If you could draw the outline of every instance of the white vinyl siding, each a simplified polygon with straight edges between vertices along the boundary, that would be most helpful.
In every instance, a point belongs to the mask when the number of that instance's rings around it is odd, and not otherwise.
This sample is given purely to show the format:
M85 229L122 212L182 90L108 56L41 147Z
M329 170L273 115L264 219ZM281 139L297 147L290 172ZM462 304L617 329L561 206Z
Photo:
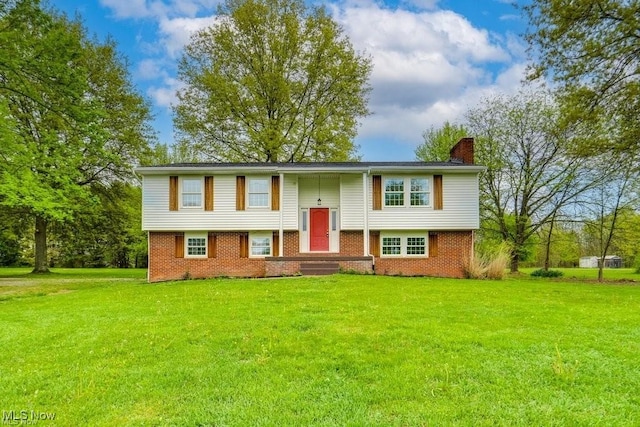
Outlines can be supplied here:
M313 175L309 176L301 175L298 180L299 194L299 207L338 207L340 202L340 180L337 176L327 177L320 177ZM320 197L320 205L317 204Z
M280 212L259 208L236 211L236 174L214 175L214 211L205 211L201 208L182 209L182 200L179 201L180 211L169 211L169 175L143 175L142 228L146 231L194 231L209 230L232 231L255 230L278 230L282 224L283 230L300 230L301 208L317 207L318 191L318 176L284 174L280 184L282 201ZM443 210L435 210L430 206L407 206L411 200L406 198L404 207L385 207L383 199L383 209L373 211L372 206L372 174L366 174L368 195L363 194L363 173L355 173L320 177L320 195L323 207L337 209L337 230L364 230L366 216L371 230L466 230L479 228L478 177L475 173L459 173L443 174ZM408 179L420 177L413 174L394 174L388 176ZM202 179L202 175L178 175L181 179ZM429 197L433 199L431 179L429 175ZM183 188L181 180L178 187L181 194ZM410 188L405 188L406 194L410 197ZM245 175L248 180L257 176ZM201 206L205 203L202 196Z
M253 230L279 230L280 218L280 211L274 211L262 209L250 209L243 211L236 211L236 175L216 175L214 181L214 195L215 211L205 211L201 209L187 209L176 211L169 211L169 181L168 176L151 176L143 176L143 215L142 226L144 231L170 231L181 230L186 231L211 230L230 231Z
M281 204L280 209L282 213L283 225L283 229L288 230L298 230L298 216L299 212L298 205L298 175L284 175L281 184L282 203Z
M365 196L363 186L363 174L343 174L341 177L340 200L340 228L344 230L362 230L364 227L364 216Z
M435 210L430 206L415 206L391 207L384 206L383 199L383 210L373 210L371 202L373 196L372 191L372 177L368 176L369 191L367 208L368 210L369 228L373 230L409 230L413 229L434 230L466 230L479 228L478 176L474 174L463 174L443 174L443 210ZM381 190L384 192L384 176ZM413 178L410 174L403 178ZM428 182L431 184L431 177Z

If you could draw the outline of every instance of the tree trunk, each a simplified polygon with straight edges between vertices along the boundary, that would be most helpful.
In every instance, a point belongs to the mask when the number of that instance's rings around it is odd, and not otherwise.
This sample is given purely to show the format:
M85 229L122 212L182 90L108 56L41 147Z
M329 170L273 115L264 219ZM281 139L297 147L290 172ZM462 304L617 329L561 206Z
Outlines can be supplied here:
M598 282L602 282L603 280L603 274L604 262L604 258L602 258L599 260L598 273Z
M43 217L39 215L36 215L35 222L35 265L32 273L48 273L49 271L48 267L47 246L47 220Z
M519 269L519 258L518 253L514 251L511 255L510 268L510 272L513 273L517 273Z
M550 254L551 238L549 235L545 246L545 256L544 265L543 267L545 271L548 271L550 267Z
M555 216L556 218L555 212L553 216L554 217L552 217L546 242L545 246L545 250L544 271L548 271L550 267L550 255L552 236L553 231L555 223Z

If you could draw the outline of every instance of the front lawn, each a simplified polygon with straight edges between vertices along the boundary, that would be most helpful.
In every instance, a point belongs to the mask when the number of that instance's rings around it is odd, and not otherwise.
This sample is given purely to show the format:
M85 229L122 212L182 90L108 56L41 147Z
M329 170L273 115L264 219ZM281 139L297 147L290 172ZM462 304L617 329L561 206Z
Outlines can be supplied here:
M141 272L124 277L62 273L36 278L0 272L0 411L55 413L55 422L39 421L39 425L445 425L640 425L640 286L508 278L504 282L344 275L326 277L246 280L223 279L147 284Z
M605 268L603 272L604 281L635 281L640 282L640 274L635 273L635 269L629 268ZM598 268L552 268L552 270L558 270L562 272L564 279L578 279L590 281L594 281L597 280L598 274ZM539 268L521 268L519 272L526 274L530 274Z

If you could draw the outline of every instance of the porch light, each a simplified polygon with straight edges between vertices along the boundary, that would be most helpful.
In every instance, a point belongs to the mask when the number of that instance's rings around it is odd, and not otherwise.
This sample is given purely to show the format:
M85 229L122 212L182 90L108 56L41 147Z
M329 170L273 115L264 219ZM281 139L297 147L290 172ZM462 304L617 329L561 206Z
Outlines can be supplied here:
M318 198L317 201L317 205L320 206L321 206L322 200L321 202L321 198Z
M318 194L317 205L320 206L321 206L322 200L321 202L320 191L320 177L318 174Z

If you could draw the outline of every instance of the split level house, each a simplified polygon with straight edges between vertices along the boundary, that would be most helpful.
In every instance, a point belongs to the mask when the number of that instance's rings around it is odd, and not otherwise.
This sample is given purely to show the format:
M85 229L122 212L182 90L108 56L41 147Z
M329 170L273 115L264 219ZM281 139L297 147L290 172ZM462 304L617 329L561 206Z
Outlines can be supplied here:
M444 162L239 163L177 164L137 168L143 185L142 228L148 232L149 254L148 280L153 281L224 276L257 277L303 274L316 274L346 271L387 275L417 275L462 277L464 262L473 254L474 232L479 226L479 198L478 175L484 168L473 163L473 138L463 138L451 151L451 160Z

